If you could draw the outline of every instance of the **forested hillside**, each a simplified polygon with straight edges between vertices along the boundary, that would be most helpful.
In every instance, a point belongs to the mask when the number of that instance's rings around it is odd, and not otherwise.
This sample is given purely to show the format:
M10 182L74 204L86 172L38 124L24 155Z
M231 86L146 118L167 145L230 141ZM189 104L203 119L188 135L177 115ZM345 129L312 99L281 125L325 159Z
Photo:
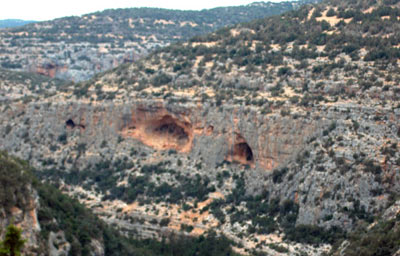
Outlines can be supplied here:
M33 175L30 168L26 162L11 156L2 151L0 155L0 209L4 215L0 220L3 232L3 226L13 223L21 227L23 231L22 239L26 239L23 253L39 255L148 255L192 255L196 254L203 255L235 255L230 248L232 242L224 237L218 237L212 232L207 236L195 238L166 234L162 243L152 239L136 240L126 236L102 221L88 209L77 201L63 194L51 185L39 182Z
M184 41L194 36L209 33L222 27L250 21L254 19L278 14L295 9L308 2L313 2L317 0L302 0L278 3L266 2L259 2L244 6L232 7L224 7L199 11L187 11L147 8L112 9L80 16L65 17L49 21L35 23L20 27L0 31L0 64L2 68L39 73L47 76L76 81L87 80L95 74L109 69L123 63L130 63L136 61L158 47L166 46L172 42Z

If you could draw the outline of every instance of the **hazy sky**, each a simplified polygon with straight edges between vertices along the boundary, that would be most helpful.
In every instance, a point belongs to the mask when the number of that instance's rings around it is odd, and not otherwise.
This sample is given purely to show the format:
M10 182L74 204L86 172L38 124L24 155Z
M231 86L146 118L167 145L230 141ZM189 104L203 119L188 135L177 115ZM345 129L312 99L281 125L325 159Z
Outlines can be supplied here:
M242 5L262 0L99 0L95 1L91 0L5 0L0 9L0 19L14 19L37 20L39 21L52 19L60 17L75 15L80 15L101 10L113 8L144 7L155 7L172 9L195 10L205 9L222 6ZM269 0L275 2L279 2L282 0Z

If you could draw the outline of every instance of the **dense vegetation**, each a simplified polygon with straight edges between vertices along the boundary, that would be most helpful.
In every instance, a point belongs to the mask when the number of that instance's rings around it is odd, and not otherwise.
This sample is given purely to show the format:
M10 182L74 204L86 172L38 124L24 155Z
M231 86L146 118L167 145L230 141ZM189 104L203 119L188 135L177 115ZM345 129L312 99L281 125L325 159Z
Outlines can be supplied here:
M212 88L216 95L212 97L217 107L225 102L238 103L262 108L264 113L285 103L277 102L260 97L260 92L267 90L275 97L284 95L286 85L296 91L297 95L290 98L290 102L301 107L311 107L320 103L337 101L341 98L346 99L363 98L367 96L364 92L372 88L376 88L390 95L391 99L399 99L399 90L395 85L399 81L397 60L400 55L400 35L396 33L399 22L397 18L400 12L398 5L387 5L371 1L368 6L375 7L366 13L365 1L354 1L349 4L332 2L332 6L327 2L316 7L308 5L282 15L257 20L230 28L224 28L205 36L198 36L190 39L188 43L178 43L159 50L138 64L121 66L112 71L112 76L105 75L78 87L83 88L91 83L112 83L123 90L136 91L139 98L161 98L183 102L191 99L175 99L173 92L166 89L151 94L142 91L147 87L167 87L173 91L195 88L200 85ZM204 101L210 100L208 95L204 93L196 96ZM77 96L83 96L80 90L75 90ZM389 69L392 74L386 74Z
M24 209L28 207L29 203L30 202L26 199L31 197L31 192L30 187L32 179L32 176L21 168L26 168L25 164L22 160L16 159L11 159L5 152L0 152L0 206L8 212L15 206L19 208Z
M123 236L116 230L107 225L100 220L81 204L65 195L62 194L56 189L50 185L40 185L38 190L41 200L41 207L39 213L39 220L41 224L43 237L47 237L49 231L63 230L66 234L67 239L71 244L70 255L88 255L91 250L90 243L93 238L103 241L105 249L105 255L170 255L234 255L231 249L231 241L222 236L218 236L214 233L197 238L182 237L173 235L167 236L160 242L151 239L143 240L137 240ZM57 219L57 225L52 221Z
M165 236L161 242L149 239L145 240L139 240L121 235L117 230L107 225L76 200L65 195L51 185L38 182L31 174L30 169L26 162L10 156L4 152L0 152L0 180L3 190L1 196L0 206L8 209L13 206L17 206L23 209L27 206L20 202L26 202L31 198L32 194L31 185L37 190L40 200L40 206L38 214L38 218L41 226L41 236L47 240L50 231L57 232L61 230L65 232L67 241L71 243L70 255L88 255L92 249L90 244L93 238L103 242L106 255L172 255L237 255L232 252L231 245L233 243L223 236L217 236L216 233L210 232L209 235L196 238L185 237L170 235ZM15 235L14 229L10 231ZM15 200L8 200L13 197ZM6 187L4 182L8 182Z
M127 41L140 41L140 36L156 35L157 39L169 42L176 41L176 38L186 40L194 36L208 33L225 26L249 21L254 19L282 13L296 8L302 4L316 1L310 0L303 0L299 2L265 3L256 3L245 6L231 7L223 7L199 11L188 11L172 10L152 8L140 8L112 9L84 15L80 17L75 16L71 17L60 18L52 21L40 23L41 26L30 25L13 29L12 32L20 32L25 31L29 33L36 33L36 36L46 41L85 42L95 43L106 42L112 42L118 45L118 41L122 42ZM114 37L107 37L106 34L112 34L116 36L121 36L124 38L115 42ZM96 22L90 22L91 17L96 17ZM69 36L61 36L64 32ZM99 38L97 34L101 35Z
M22 234L22 230L12 224L10 224L7 228L5 236L4 241L0 241L0 256L19 256L21 255L21 251L26 241L26 240L22 239L21 232Z
M171 163L161 162L157 164L142 166L140 172L129 176L127 186L117 186L118 181L124 178L124 171L135 166L132 162L119 161L114 163L108 162L99 162L92 170L67 172L50 169L36 173L43 179L52 177L48 180L56 184L61 184L65 182L72 185L84 184L85 189L93 189L104 195L102 200L114 200L118 199L130 203L137 201L141 203L148 204L161 201L176 204L184 205L192 199L197 202L201 202L207 199L209 194L216 191L207 176L203 177L197 174L187 177L179 171L167 168ZM336 227L326 230L317 226L305 225L295 226L298 213L298 204L288 199L281 203L279 199L270 197L267 191L257 196L246 195L244 175L240 175L233 174L232 178L236 186L226 198L215 200L208 206L200 210L203 212L209 210L222 224L229 220L233 225L236 221L242 225L249 221L251 222L250 226L247 231L248 234L270 234L276 231L284 231L287 240L317 245L323 243L333 243L345 237L345 232ZM176 183L171 184L166 182L158 183L151 180L153 178L159 179L164 174L169 174L176 179ZM222 186L231 176L230 172L226 171L221 175L217 176L218 186ZM221 210L228 207L227 212ZM241 206L246 205L245 211Z
M377 255L394 255L400 248L400 212L396 218L388 221L383 220L378 223L371 228L361 228L355 231L349 238L350 245L345 249L345 255L351 256L362 255L368 256Z

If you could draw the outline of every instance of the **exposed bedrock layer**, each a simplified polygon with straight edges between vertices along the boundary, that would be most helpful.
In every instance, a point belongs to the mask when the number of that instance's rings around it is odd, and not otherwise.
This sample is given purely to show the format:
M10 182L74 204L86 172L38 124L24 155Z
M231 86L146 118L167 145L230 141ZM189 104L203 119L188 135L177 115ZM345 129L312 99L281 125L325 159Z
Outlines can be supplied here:
M104 141L108 142L111 150L120 150L116 144L118 139L131 140L133 144L139 142L144 146L157 150L174 150L181 153L188 154L195 159L200 159L210 167L217 165L225 161L229 161L259 169L271 170L285 163L303 148L307 139L318 130L324 122L316 122L301 118L294 119L277 115L262 115L255 111L250 111L235 107L225 107L221 110L211 106L183 105L147 101L120 104L110 103L101 105L72 102L58 103L48 103L13 106L3 115L2 122L8 122L14 119L27 119L23 122L15 120L16 127L9 135L12 139L3 142L3 148L13 151L25 158L40 159L44 155L35 155L48 151L44 150L38 151L18 144L23 144L23 140L19 139L18 131L23 132L30 138L31 145L42 148L53 144L56 139L66 135L76 138L74 142L68 141L61 152L52 152L53 157L60 153L73 149L78 144L86 144L86 149L90 152L89 156L81 156L82 160L86 157L93 157L99 154L100 149L99 145Z
M315 124L297 120L297 121L279 117L263 117L257 113L245 112L235 108L227 108L222 111L205 107L182 106L158 104L141 104L133 104L127 114L122 117L123 122L119 133L125 138L133 138L152 148L159 150L175 150L179 152L192 154L194 159L201 158L211 166L219 164L224 161L228 161L253 167L270 170L285 162L303 146L305 139L315 132L316 128Z
M33 250L37 250L40 244L40 233L41 229L38 220L37 213L39 206L39 198L36 191L29 185L23 188L29 191L30 196L25 198L26 197L21 197L18 207L14 205L8 209L5 207L0 207L0 237L4 238L6 228L11 222L22 229L23 231L22 236L26 239L26 243L24 247L25 252ZM17 197L16 191L14 196Z
M246 193L253 194L268 191L270 197L293 200L300 205L296 223L319 225L328 216L334 216L327 225L339 226L348 229L353 227L353 222L346 212L341 211L343 206L350 207L349 197L359 200L368 212L379 211L387 202L388 198L370 191L399 191L398 170L392 162L385 160L381 153L384 146L393 144L382 140L382 136L396 141L400 112L388 113L383 124L374 120L381 110L345 104L321 109L310 109L292 116L283 116L276 111L266 115L250 108L226 106L219 108L205 104L172 104L154 101L138 101L121 103L105 102L101 104L86 102L53 102L21 104L13 103L0 107L0 148L31 162L36 167L57 167L61 170L91 169L103 161L115 162L121 159L129 159L142 166L172 160L178 167L178 160L182 160L182 166L176 169L185 173L196 169L204 175L214 176L225 167L237 173L243 170L246 186ZM382 166L382 179L392 181L384 183L377 182L376 177L362 166L350 170L346 165L339 166L329 158L328 152L323 154L323 147L334 137L343 135L343 144L333 145L332 152L345 163L354 163L354 152L360 149ZM361 123L357 133L369 135L354 137L354 122L350 120L357 120ZM316 171L319 154L327 155L320 165L327 171ZM291 172L279 181L280 177L285 175L284 166ZM227 160L233 165L222 165Z
M163 108L161 108L157 111L153 112L148 112L144 109L134 109L131 119L124 118L125 122L121 130L122 135L127 138L133 138L140 141L144 144L158 150L168 150L173 149L182 152L190 152L193 141L193 131L191 123L186 120L182 120L183 116L174 116Z
M58 77L59 75L68 71L68 67L65 65L59 65L52 63L44 63L46 64L39 65L32 68L31 67L31 71L36 73L39 74L51 77L52 78Z

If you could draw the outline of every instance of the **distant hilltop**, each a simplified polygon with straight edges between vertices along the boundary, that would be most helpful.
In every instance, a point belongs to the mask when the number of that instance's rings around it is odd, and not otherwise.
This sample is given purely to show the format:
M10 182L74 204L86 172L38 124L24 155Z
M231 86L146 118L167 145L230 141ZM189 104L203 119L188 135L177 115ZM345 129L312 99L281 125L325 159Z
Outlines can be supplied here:
M0 28L10 28L15 27L22 26L27 24L37 22L35 21L30 20L12 19L6 19L4 20L0 20Z
M93 75L116 67L121 64L134 62L158 48L164 47L174 42L187 40L195 36L204 35L223 27L245 22L249 22L253 19L276 15L299 8L303 4L314 2L317 0L303 0L297 1L274 3L260 3L243 6L223 7L198 11L187 11L152 8L137 8L111 9L83 15L60 18L48 21L35 23L0 31L0 67L17 71L27 71L67 80L82 81L90 79Z

